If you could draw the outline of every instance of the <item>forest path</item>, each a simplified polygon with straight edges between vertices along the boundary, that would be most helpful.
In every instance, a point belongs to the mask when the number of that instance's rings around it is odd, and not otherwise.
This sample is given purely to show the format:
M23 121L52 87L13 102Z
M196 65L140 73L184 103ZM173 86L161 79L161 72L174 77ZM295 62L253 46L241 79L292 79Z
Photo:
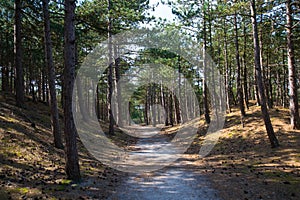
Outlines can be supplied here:
M172 165L156 171L147 173L129 173L128 177L125 177L121 185L118 186L114 192L108 199L112 200L116 200L120 199L125 200L133 200L137 199L142 200L152 199L161 200L166 200L170 199L175 200L197 200L215 200L219 199L216 190L211 188L210 183L206 177L204 177L196 167L191 167L186 165L184 159L178 159L181 161L175 161ZM167 140L167 138L160 134L154 136L149 138L141 138L135 145L136 150L138 156L144 156L147 158L152 157L156 157L162 154L167 156L171 151L161 152L161 147L171 144ZM145 136L154 135L153 132L153 128L149 127L133 127L134 132ZM152 131L150 135L146 130ZM156 152L160 151L159 154Z

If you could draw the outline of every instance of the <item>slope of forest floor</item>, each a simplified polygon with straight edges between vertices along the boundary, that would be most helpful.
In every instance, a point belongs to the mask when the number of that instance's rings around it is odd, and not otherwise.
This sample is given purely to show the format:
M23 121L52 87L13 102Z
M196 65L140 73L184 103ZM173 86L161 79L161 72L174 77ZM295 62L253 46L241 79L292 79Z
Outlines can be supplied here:
M291 129L289 125L289 109L278 107L269 110L273 127L280 144L280 148L271 148L262 118L260 108L253 103L250 107L244 120L244 128L241 124L240 111L234 108L232 113L227 114L224 129L222 130L223 134L218 143L209 155L200 161L196 165L201 166L203 173L209 176L216 189L218 189L221 197L226 200L235 199L270 199L275 200L300 199L300 131ZM194 153L199 152L199 145L203 136L199 136L195 141L193 146L189 149Z
M196 169L204 176L208 177L219 192L221 199L300 199L300 193L300 131L290 129L289 122L289 111L284 108L275 108L270 110L271 119L277 136L280 142L280 148L271 149L260 113L260 107L252 105L247 112L244 128L240 124L240 116L237 110L227 115L222 137L211 153L203 159L198 159L197 153L201 145L204 129L199 131L199 135L189 149L185 158L181 158L180 162L190 165L192 169ZM64 151L53 148L52 136L50 126L50 116L48 106L41 103L34 103L27 101L25 109L20 109L14 106L14 99L10 96L6 97L0 96L0 189L0 199L24 199L28 198L45 199L105 199L113 192L114 188L121 184L126 174L104 166L93 158L79 142L80 163L83 180L81 184L74 184L65 179L64 166ZM117 132L116 143L132 150L135 140ZM178 127L165 129L165 134L172 134Z
M70 180L66 180L66 176L64 170L65 162L63 150L60 150L53 147L53 138L51 132L49 106L39 102L35 103L27 101L24 109L20 109L16 107L12 96L0 97L0 193L0 200L11 199L85 199L91 198L96 199L106 199L110 194L111 190L120 183L125 174L104 166L91 156L80 142L78 143L82 181L80 184L72 184ZM126 146L130 147L130 143L135 143L132 139L123 134L116 133L117 142L119 146ZM60 116L62 122L62 116Z

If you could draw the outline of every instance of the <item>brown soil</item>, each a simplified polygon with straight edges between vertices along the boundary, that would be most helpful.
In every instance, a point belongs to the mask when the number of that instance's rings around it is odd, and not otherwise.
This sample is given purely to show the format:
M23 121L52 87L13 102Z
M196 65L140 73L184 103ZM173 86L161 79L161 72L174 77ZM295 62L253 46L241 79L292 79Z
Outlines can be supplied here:
M193 165L198 167L202 172L210 178L215 188L219 191L220 197L226 200L239 199L270 199L274 200L291 199L300 199L300 131L291 129L289 125L289 110L284 108L277 107L270 110L271 120L277 137L280 143L280 148L271 148L270 144L268 140L261 114L259 106L252 105L248 111L244 121L244 127L242 127L240 119L240 112L236 110L227 115L222 137L219 139L218 143L209 155L203 159L195 161ZM198 152L203 136L201 136L202 130L192 146L189 150L191 156Z
M14 106L14 98L9 96L4 99L0 95L0 186L0 200L11 199L87 199L91 198L96 199L104 199L110 195L126 174L117 171L103 165L92 157L78 140L78 145L82 178L82 182L78 184L73 184L70 180L66 180L64 169L65 162L64 157L64 151L54 148L51 134L49 110L48 106L41 103L26 102L25 109L20 109ZM129 147L136 141L117 131L114 138L117 145ZM33 127L31 121L35 122L35 127Z
M247 112L247 116L244 120L246 127L241 127L239 114L237 110L227 115L226 121L222 136L211 153L203 159L199 159L198 154L203 138L203 134L206 128L202 120L198 136L187 152L188 154L178 161L208 177L219 192L220 197L226 199L300 199L300 131L290 129L289 122L289 111L284 108L275 108L270 111L271 119L277 136L280 142L280 148L271 149L265 130L259 107L252 105ZM14 99L10 97L0 98L0 199L102 199L108 197L127 175L102 165L91 156L80 142L78 142L82 177L82 183L74 184L65 179L64 166L64 151L53 148L52 136L50 126L49 106L39 103L34 103L27 101L25 109L19 109L14 106ZM131 149L136 140L118 132L112 139L119 145ZM165 129L164 133L171 136L179 127ZM35 122L35 127L32 127L32 123L27 118Z

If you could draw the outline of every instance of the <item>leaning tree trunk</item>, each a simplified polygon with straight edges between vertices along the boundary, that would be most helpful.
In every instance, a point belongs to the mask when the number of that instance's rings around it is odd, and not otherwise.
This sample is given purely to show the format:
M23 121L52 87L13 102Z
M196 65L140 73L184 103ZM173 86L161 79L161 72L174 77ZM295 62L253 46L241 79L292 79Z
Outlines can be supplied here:
M52 130L54 138L54 144L56 148L60 148L61 149L63 148L62 137L59 122L59 116L58 111L56 94L55 81L55 69L53 64L52 49L52 45L50 27L50 21L48 3L49 5L49 0L43 0L44 25L45 43L45 50L48 69L48 78L50 93L50 106L51 110Z
M299 129L300 127L299 107L298 102L297 88L296 79L296 73L295 64L294 49L293 38L292 29L293 23L291 7L291 0L287 0L286 3L286 17L287 23L286 27L287 31L287 45L288 63L288 67L289 93L289 97L290 113L291 117L290 119L292 128L295 129Z
M272 147L278 147L279 143L275 135L268 111L267 107L266 102L265 92L263 83L262 76L260 61L260 50L258 36L257 26L256 15L255 0L251 0L250 3L251 15L253 34L254 47L255 65L256 79L259 92L260 96L261 109L265 125L270 142Z
M22 8L21 7L21 0L15 0L15 32L14 41L15 49L14 47L15 59L16 74L15 77L16 77L15 81L16 101L16 105L19 107L24 107L24 78L23 74L22 57L22 46L21 48L22 43L21 28L21 17L22 19L21 12Z
M74 85L75 77L75 15L75 9L76 5L74 0L65 0L65 15L64 34L65 38L64 55L64 66L65 64L64 73L64 129L66 144L65 152L66 158L66 173L69 179L74 180L72 181L77 182L81 180L80 171L78 160L78 156L76 138L76 131L75 124L73 119L72 106L72 94Z

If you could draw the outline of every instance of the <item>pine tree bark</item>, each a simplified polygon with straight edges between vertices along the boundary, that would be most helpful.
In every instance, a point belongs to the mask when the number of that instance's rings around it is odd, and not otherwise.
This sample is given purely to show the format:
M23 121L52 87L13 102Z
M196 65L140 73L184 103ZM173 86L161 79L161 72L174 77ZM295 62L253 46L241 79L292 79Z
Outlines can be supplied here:
M8 31L7 30L5 34L6 46L5 44L6 50L5 54L6 58L5 60L6 70L6 76L5 74L6 79L4 80L7 84L7 92L11 93L12 92L13 84L13 66L12 68L10 59L11 53L9 40L9 37L10 35ZM9 23L9 12L7 12L6 21L6 23Z
M271 78L272 77L271 74L271 70L269 64L270 54L269 50L267 50L267 54L266 67L266 82L265 82L267 97L267 102L268 106L270 109L273 108L273 93Z
M145 123L147 125L149 125L149 86L146 86L146 90L145 88L146 92L145 103L145 108L144 112L146 113L144 113Z
M116 94L117 110L118 122L118 126L122 127L123 125L123 119L122 112L123 114L122 107L122 97L120 81L121 77L120 70L120 58L117 58L115 60L115 67L116 85ZM115 51L117 52L118 50L116 45L115 47ZM119 54L115 53L116 58Z
M74 86L75 76L75 14L75 9L76 5L74 0L65 0L65 13L64 36L65 40L64 53L64 66L65 64L64 73L64 131L66 143L65 153L66 161L66 171L67 177L75 182L79 182L81 178L80 174L80 170L78 160L78 155L76 139L77 134L73 117L72 108L72 94Z
M10 61L11 53L10 47L9 36L10 36L9 31L6 31L5 37L6 43L6 57L5 62L7 69L6 74L8 87L8 91L10 94L13 90L13 74L14 68L11 64L11 59ZM10 20L9 13L8 11L6 14L6 23L9 23Z
M252 26L253 35L255 63L256 80L260 96L261 109L264 121L268 136L269 139L272 147L274 148L279 146L279 143L274 132L273 128L268 111L267 107L266 102L265 92L263 83L262 76L260 61L260 50L259 43L257 26L256 15L256 11L255 0L251 0L250 3L251 16Z
M256 101L256 105L259 106L261 105L260 97L259 95L259 91L257 83L257 73L255 65L254 66L254 74L255 78L254 82L256 83L254 86L254 94L255 92L254 96Z
M287 0L286 3L286 17L287 25L286 23L287 37L287 49L288 61L288 65L289 95L290 118L290 122L293 129L300 129L300 121L299 112L298 97L297 90L296 77L295 58L294 51L293 36L292 32L293 26L293 22L291 6L291 0Z
M182 92L181 85L181 77L182 69L181 62L181 58L182 57L178 56L178 73L179 71L178 76L178 92L179 96L177 98L178 100L173 103L175 103L176 111L176 119L177 119L176 123L179 124L186 121L182 115L180 104L182 104L183 100L181 97L182 96L181 93Z
M21 31L22 27L21 18L22 20L21 11L22 11L21 4L21 0L15 0L15 31L14 42L15 48L14 46L15 60L15 64L16 70L15 79L16 105L19 107L24 107L24 99L25 101L24 94L24 79L22 61L22 38Z
M269 109L273 107L272 106L270 102L270 98L269 93L267 74L266 75L267 71L265 70L267 67L267 63L264 67L263 52L263 33L261 29L260 30L259 38L260 54L260 62L262 73L263 83L265 91L267 105Z
M247 47L247 40L246 35L247 37L246 26L246 22L244 21L243 29L244 41L243 63L243 80L244 78L243 85L244 99L247 110L249 110L249 97L250 95L248 93L248 78L247 63L246 59L247 59L246 55Z
M151 100L152 110L151 108L152 114L152 126L155 127L156 127L157 123L157 119L156 104L156 88L155 84L152 83L151 86Z
M4 54L5 45L4 45L0 43L0 64L2 67L1 71L2 81L2 88L1 88L4 93L9 91L9 74L8 67L7 63L3 62L7 59L3 58L5 57ZM3 41L4 41L3 35L1 33L0 38L0 40ZM9 48L7 47L6 47L7 49Z
M97 83L96 88L96 101L95 99L96 107L96 115L98 120L101 119L100 112L101 114L100 109L100 105L99 90L99 83Z
M209 108L208 99L208 90L206 82L207 74L206 70L207 64L206 52L207 46L206 28L206 23L205 16L206 18L206 14L204 11L203 16L204 14L203 21L203 56L204 75L203 82L203 106L205 119L207 124L211 123L210 122Z
M164 109L165 110L161 111L161 115L160 119L161 123L165 123L166 113L167 115L165 105L164 90L163 85L163 81L161 81L160 86L160 104Z
M4 59L3 58L4 53L3 49L4 49L1 42L0 43L0 58L1 74L2 79L1 82L2 86L1 84L1 90L4 91L5 86L3 86L3 82L5 85L4 81L5 79L4 75L5 77L5 69L4 65L5 65L3 62ZM0 41L3 41L3 37L1 33L0 34Z
M174 126L173 111L174 106L173 105L174 101L172 100L174 100L173 95L174 97L172 90L169 95L169 101L168 99L169 105L169 110L168 108L169 112L169 121L171 126Z
M114 135L114 121L112 105L113 84L113 71L112 46L112 32L111 34L112 28L112 20L110 16L111 6L111 0L107 0L108 6L109 17L108 20L108 28L107 26L108 34L108 61L109 65L108 74L108 91L107 95L108 107L108 111L109 129L109 135Z
M168 92L164 87L163 91L162 96L163 94L163 104L165 111L165 126L168 126L169 124L169 111L168 98L169 100L168 95L169 90Z
M2 90L3 92L7 92L9 91L9 87L8 83L9 83L8 81L9 79L7 71L8 73L8 68L7 66L3 66L2 64L2 71L1 69L2 73L1 71L2 81ZM3 59L1 58L0 58L1 60Z
M53 64L52 49L52 45L50 27L50 20L48 4L49 4L49 0L43 0L43 4L44 22L45 45L45 49L47 65L48 69L48 78L50 93L50 103L52 132L54 137L54 143L55 147L61 149L63 148L62 137L59 122L59 118L57 102L56 94L55 81L55 69Z
M230 114L231 110L230 104L229 91L229 74L228 57L228 50L227 35L226 24L226 20L224 20L224 57L225 73L225 81L226 97L226 107Z
M285 109L287 106L287 92L288 88L287 90L288 85L287 80L288 82L288 69L283 68L283 73L282 71L283 76L282 87L283 85L282 90L282 105ZM284 49L282 49L282 62L284 66L286 63L286 54L285 56L286 50Z
M76 79L77 95L78 96L79 108L82 115L82 120L86 122L86 120L87 122L89 117L88 115L89 111L87 107L85 102L89 102L88 100L84 101L84 98L82 86L83 82L81 78L78 76ZM89 87L84 87L87 88Z
M245 110L243 96L242 86L241 81L241 67L240 60L239 49L238 34L237 19L237 15L235 12L234 17L234 21L235 39L235 48L236 52L235 53L237 68L237 96L239 104L241 115L241 122L243 125L243 119L245 116L246 115Z

